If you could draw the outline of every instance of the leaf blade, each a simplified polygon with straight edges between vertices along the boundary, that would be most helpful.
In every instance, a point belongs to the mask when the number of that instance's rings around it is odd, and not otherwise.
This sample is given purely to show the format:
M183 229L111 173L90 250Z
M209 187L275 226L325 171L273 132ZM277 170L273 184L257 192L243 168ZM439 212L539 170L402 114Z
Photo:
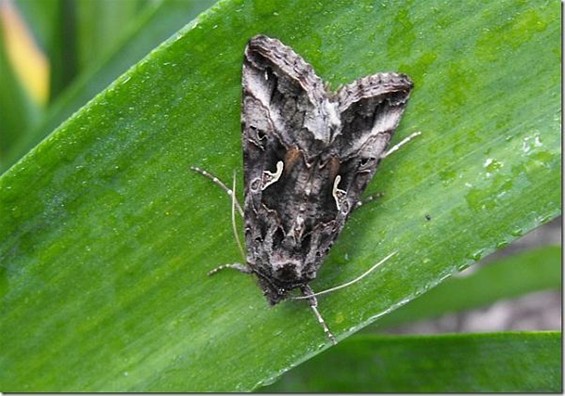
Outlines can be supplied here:
M5 320L0 325L1 334L17 335L22 328L41 328L41 332L26 332L3 352L0 381L4 389L25 390L249 390L318 353L327 341L305 305L288 303L269 310L252 280L227 273L209 280L204 274L219 264L231 262L239 255L230 235L229 219L230 201L209 182L187 172L190 165L199 165L228 180L234 169L240 169L239 101L241 56L246 39L259 31L279 37L312 63L321 76L337 84L381 70L408 71L417 85L398 134L398 140L416 127L426 132L422 139L386 160L375 179L375 188L386 193L386 198L354 215L313 285L318 290L350 279L390 252L404 247L381 271L351 288L322 299L319 307L334 334L344 337L422 293L453 272L518 235L550 219L560 211L558 63L559 29L557 6L543 5L535 10L546 27L542 32L525 31L503 49L508 57L486 62L472 55L494 52L515 29L497 18L501 10L518 19L532 9L507 1L491 5L469 4L457 11L439 2L420 4L413 15L403 8L335 1L322 10L317 3L304 1L281 6L279 2L243 3L225 1L206 13L127 72L0 178L0 255L5 276L1 289ZM476 43L475 32L491 25L479 50L457 59L457 47ZM473 71L464 86L475 90L454 92L467 62ZM490 133L497 123L482 116L488 107L492 116L501 119L496 139ZM510 67L528 95L513 89L517 82L508 78ZM461 27L464 15L487 15ZM530 67L534 67L543 86L527 78ZM490 157L504 162L502 167L483 165ZM444 55L432 64L426 63L435 50ZM434 50L424 51L434 39L443 43ZM449 21L445 31L435 26ZM412 28L399 29L410 21Z
M424 336L355 336L345 341L333 350L324 353L284 376L279 382L260 390L267 393L288 392L329 392L333 393L378 392L392 393L417 392L433 393L454 392L558 392L562 389L560 351L561 332L541 332L537 333L509 333Z

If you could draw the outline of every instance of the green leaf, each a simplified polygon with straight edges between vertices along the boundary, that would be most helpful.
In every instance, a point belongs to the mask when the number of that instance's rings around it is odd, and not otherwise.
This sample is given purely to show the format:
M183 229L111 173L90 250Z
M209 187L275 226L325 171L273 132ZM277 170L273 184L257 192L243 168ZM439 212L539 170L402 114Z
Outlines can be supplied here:
M112 53L100 59L93 59L93 63L63 92L57 98L39 125L29 132L29 136L21 140L18 145L11 150L1 169L6 169L13 164L77 110L110 84L116 78L141 59L156 46L174 33L203 10L212 5L215 1L209 0L168 0L157 3L153 6L145 8L134 21L130 23L118 45L114 47ZM33 5L41 9L44 2L34 1ZM85 2L88 4L98 2ZM29 6L32 10L36 8Z
M26 28L30 29L38 46L45 52L50 46L56 31L58 28L57 21L58 23L57 13L59 9L60 0L45 0L41 1L33 0L15 0L14 3L21 14L26 24Z
M382 393L407 393L522 392L562 392L561 349L561 333L555 332L536 333L511 333L426 336L382 336L368 335L352 337L330 351L326 351L293 371L284 375L279 382L262 389L263 392L310 393L316 392L335 393L375 392Z
M123 34L128 21L132 20L138 12L143 3L137 0L100 0L96 1L84 0L67 1L59 0L56 4L55 20L53 36L49 42L49 56L51 65L50 88L51 99L56 99L88 65L92 62L107 55L109 50L116 45L119 39Z
M437 316L446 313L459 311L478 307L493 303L501 299L515 298L528 293L546 290L558 290L561 285L561 246L547 246L500 259L487 265L464 277L451 278L422 296L376 322L379 328L394 326L399 324Z
M385 160L370 189L387 193L384 199L356 211L313 285L316 291L349 280L392 251L399 253L363 282L320 299L320 309L332 330L341 339L421 294L451 274L560 213L560 24L558 3L472 2L449 8L443 1L410 4L337 1L322 4L303 0L290 3L222 1L136 65L71 118L0 178L0 267L3 271L0 333L11 341L1 349L0 385L3 390L180 391L240 391L253 389L330 346L306 304L292 301L269 309L254 281L234 272L206 278L206 272L218 265L240 260L230 229L230 199L208 180L187 171L190 165L199 165L229 182L234 170L241 175L240 118L240 77L243 48L248 38L260 32L280 38L311 62L320 75L335 86L378 71L395 70L408 73L417 84L395 141L418 129L424 136Z
M26 129L35 124L41 112L40 106L33 100L25 89L18 77L8 56L6 45L5 31L8 27L6 23L7 21L0 18L0 125L0 168L6 161L6 157L7 153L17 140L20 139ZM9 13L5 11L6 17Z
M79 69L84 70L108 56L119 43L125 35L129 26L137 24L137 16L146 9L148 1L132 0L99 0L95 1L87 0L75 0L76 8L75 14L77 21L76 25L77 41L77 56Z

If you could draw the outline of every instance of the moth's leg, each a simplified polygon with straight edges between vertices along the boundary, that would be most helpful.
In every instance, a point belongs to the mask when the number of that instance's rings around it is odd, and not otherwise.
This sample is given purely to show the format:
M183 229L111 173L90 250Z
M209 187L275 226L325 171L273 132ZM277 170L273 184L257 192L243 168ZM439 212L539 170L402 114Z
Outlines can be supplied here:
M403 146L421 134L422 133L418 131L413 133L391 148L383 154L381 155L381 159L385 158L398 150ZM368 196L358 202L354 207L357 208L383 196L383 193L376 193Z
M356 209L368 203L384 196L384 193L378 192L380 193L375 193L368 196L358 201L354 208L355 209Z
M232 264L228 264L222 265L208 272L209 276L213 275L222 270L227 269L233 269L246 274L252 274L252 271L250 267L246 265L238 263L234 263Z
M208 178L217 185L231 197L234 200L236 208L240 215L244 217L242 207L235 196L233 190L227 187L222 181L212 174L198 167L192 166L191 165L190 169Z
M235 176L235 170L234 172L234 176L232 189L228 188L223 182L216 177L210 173L200 168L191 165L190 169L210 179L230 196L232 203L231 218L232 228L237 245L243 259L245 260L245 256L243 248L237 232L237 228L235 218L235 210L237 209L238 213L243 217L244 217L243 211L241 206L237 199L235 192L236 181Z
M421 135L421 131L418 131L413 133L394 146L392 147L383 154L381 155L381 159L383 159L390 155L415 138Z
M303 294L307 298L312 309L318 321L319 322L328 338L331 340L334 345L338 343L337 342L334 336L329 329L327 325L317 308L318 305L317 300L310 286L307 285L303 287L302 286L301 290Z

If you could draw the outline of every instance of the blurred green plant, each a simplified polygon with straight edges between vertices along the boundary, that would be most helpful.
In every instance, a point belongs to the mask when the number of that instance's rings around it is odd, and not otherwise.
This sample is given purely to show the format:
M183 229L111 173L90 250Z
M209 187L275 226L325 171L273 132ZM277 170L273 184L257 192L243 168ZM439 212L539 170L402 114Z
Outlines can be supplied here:
M0 387L3 391L244 391L256 389L330 346L305 305L293 301L269 309L251 279L227 273L208 280L206 272L217 265L238 260L238 251L229 230L230 200L206 180L188 172L189 165L199 165L229 180L235 168L240 176L239 105L241 56L246 41L257 32L274 36L297 49L333 87L371 73L392 70L408 73L417 85L396 139L420 129L424 136L383 163L370 189L386 193L384 198L355 212L313 286L319 290L355 277L383 256L397 249L400 254L361 283L321 299L320 308L332 330L341 340L392 312L483 257L560 214L560 24L558 3L474 2L453 7L446 1L407 3L340 0L323 4L304 0L223 1L193 19L208 2L115 2L63 1L36 2L16 1L51 61L51 103L44 110L26 96L1 47L0 100L0 156L5 172L0 178L0 218L1 320ZM534 334L495 334L493 339L462 334L450 345L471 361L502 370L492 355L473 356L472 342L513 344L555 342L556 334L538 336ZM535 389L480 380L460 389L522 391ZM535 373L545 389L559 389L559 378ZM441 357L434 343L421 342L417 354ZM485 289L469 287L468 302L461 296L460 307L470 306ZM545 362L554 370L560 350L545 347ZM404 349L418 341L397 337L393 343ZM338 346L355 354L355 339ZM531 365L507 366L517 376ZM498 357L512 359L512 348L502 348ZM357 341L382 344L382 340L365 336ZM449 370L437 371L437 382L450 376ZM169 35L169 39L139 60ZM373 390L385 389L375 380ZM539 289L556 287L549 282Z
M453 313L484 306L500 300L511 299L531 293L554 290L558 291L561 286L561 246L544 246L499 259L472 273L463 277L457 277L451 278L414 301L376 322L376 326L380 329L428 318L437 317L446 313Z
M283 376L282 380L260 390L264 392L301 392L352 393L356 392L415 393L484 392L486 388L491 392L561 392L561 360L558 352L561 348L561 334L557 332L528 332L523 333L467 334L423 336L396 336L362 335L352 337L330 351L326 351Z

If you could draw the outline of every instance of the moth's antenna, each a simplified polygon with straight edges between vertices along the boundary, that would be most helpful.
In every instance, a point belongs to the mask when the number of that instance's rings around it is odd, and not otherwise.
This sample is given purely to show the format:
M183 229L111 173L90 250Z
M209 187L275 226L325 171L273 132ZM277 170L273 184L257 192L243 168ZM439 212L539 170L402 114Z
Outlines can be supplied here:
M212 174L200 168L195 166L191 166L190 169L210 179L214 183L227 193L231 197L235 200L235 205L241 217L244 217L244 213L241 206L235 197L235 192L227 187L221 180Z
M397 250L387 256L383 259L374 265L368 270L364 273L358 277L350 281L345 283L310 295L298 296L291 297L291 299L296 300L306 299L317 296L325 294L344 288L353 284L359 281L365 277L386 261L397 253Z
M237 203L236 196L235 191L236 193L236 174L235 169L233 175L232 194L231 193L232 200L231 215L232 225L232 229L239 249L241 254L244 261L246 260L245 254L238 234L235 216L235 212Z

